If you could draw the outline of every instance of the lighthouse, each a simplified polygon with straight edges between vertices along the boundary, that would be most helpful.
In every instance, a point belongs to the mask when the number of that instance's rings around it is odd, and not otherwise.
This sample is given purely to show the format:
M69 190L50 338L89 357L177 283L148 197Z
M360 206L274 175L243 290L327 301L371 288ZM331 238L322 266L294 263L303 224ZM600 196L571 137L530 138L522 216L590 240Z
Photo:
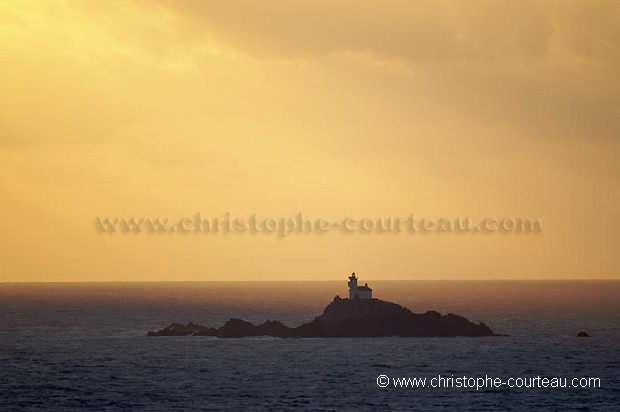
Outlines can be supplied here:
M348 287L349 285L349 299L353 300L354 299L372 299L372 290L367 283L363 286L358 286L358 279L353 272L349 278Z

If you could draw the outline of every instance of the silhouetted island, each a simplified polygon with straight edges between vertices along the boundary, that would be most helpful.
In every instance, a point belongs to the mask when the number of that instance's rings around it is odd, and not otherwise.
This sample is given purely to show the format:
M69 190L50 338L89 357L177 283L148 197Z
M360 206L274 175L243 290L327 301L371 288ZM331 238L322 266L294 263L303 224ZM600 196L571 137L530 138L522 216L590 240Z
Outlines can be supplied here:
M213 336L223 338L236 338L262 336L287 338L324 337L382 337L386 336L419 337L489 336L499 336L483 323L475 324L463 317L453 314L442 315L434 310L421 314L415 314L408 309L397 304L372 298L372 290L367 285L357 288L357 279L353 273L349 283L349 299L344 299L337 296L324 310L323 314L308 323L292 328L278 321L267 321L258 325L239 319L231 319L218 329L190 323L186 324L173 323L163 329L148 332L148 336Z

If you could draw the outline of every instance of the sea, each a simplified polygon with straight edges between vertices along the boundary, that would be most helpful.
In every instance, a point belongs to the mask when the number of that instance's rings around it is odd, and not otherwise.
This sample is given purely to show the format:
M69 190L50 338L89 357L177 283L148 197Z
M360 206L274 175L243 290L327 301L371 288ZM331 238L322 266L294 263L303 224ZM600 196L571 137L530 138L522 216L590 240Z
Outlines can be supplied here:
M388 411L395 410L430 411L620 411L620 281L369 281L377 298L402 304L418 314L430 310L461 315L475 322L484 322L499 334L510 336L437 338L331 338L287 339L267 338L220 339L212 337L146 337L147 331L162 328L173 322L191 322L218 327L231 317L258 323L270 319L294 326L314 319L336 295L347 296L346 282L186 282L118 283L0 283L0 411L68 411L77 410L122 411L136 410L149 411L199 410L212 411ZM566 379L567 387L541 386L544 379ZM498 378L502 386L470 386L473 382ZM591 337L576 337L583 330Z

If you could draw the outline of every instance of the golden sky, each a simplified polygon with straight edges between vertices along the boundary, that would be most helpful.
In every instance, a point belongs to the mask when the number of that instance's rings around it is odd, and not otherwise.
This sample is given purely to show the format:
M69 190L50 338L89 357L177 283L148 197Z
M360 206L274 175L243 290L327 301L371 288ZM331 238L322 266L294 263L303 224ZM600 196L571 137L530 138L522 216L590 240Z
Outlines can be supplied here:
M620 176L620 3L616 1L383 1L342 0L112 1L0 0L0 281L231 280L343 279L353 269L366 279L462 279L619 278L620 189L617 181ZM99 234L93 223L97 217L186 217L197 213L207 216L236 215L290 216L302 211L307 216L328 218L420 215L431 217L538 217L545 223L539 234L305 234L283 238L260 234L215 235Z

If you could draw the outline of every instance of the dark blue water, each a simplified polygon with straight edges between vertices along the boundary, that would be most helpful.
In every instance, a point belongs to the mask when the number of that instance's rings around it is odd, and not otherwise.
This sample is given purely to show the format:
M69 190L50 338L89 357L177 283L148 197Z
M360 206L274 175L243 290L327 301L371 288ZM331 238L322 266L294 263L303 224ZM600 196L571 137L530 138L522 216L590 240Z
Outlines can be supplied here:
M345 295L346 282L279 283L0 284L0 410L277 410L550 410L620 410L620 282L411 282L372 282L377 297L403 304L418 313L431 309L464 315L473 321L484 321L495 330L511 337L473 338L276 339L263 338L231 340L202 337L145 337L145 333L174 321L189 321L218 326L232 316L257 322L275 318L293 326L315 317L336 294ZM483 388L380 388L376 382L378 374L392 377L489 376L507 379L511 377L595 377L601 379L601 388ZM586 330L592 338L575 338L580 330Z

